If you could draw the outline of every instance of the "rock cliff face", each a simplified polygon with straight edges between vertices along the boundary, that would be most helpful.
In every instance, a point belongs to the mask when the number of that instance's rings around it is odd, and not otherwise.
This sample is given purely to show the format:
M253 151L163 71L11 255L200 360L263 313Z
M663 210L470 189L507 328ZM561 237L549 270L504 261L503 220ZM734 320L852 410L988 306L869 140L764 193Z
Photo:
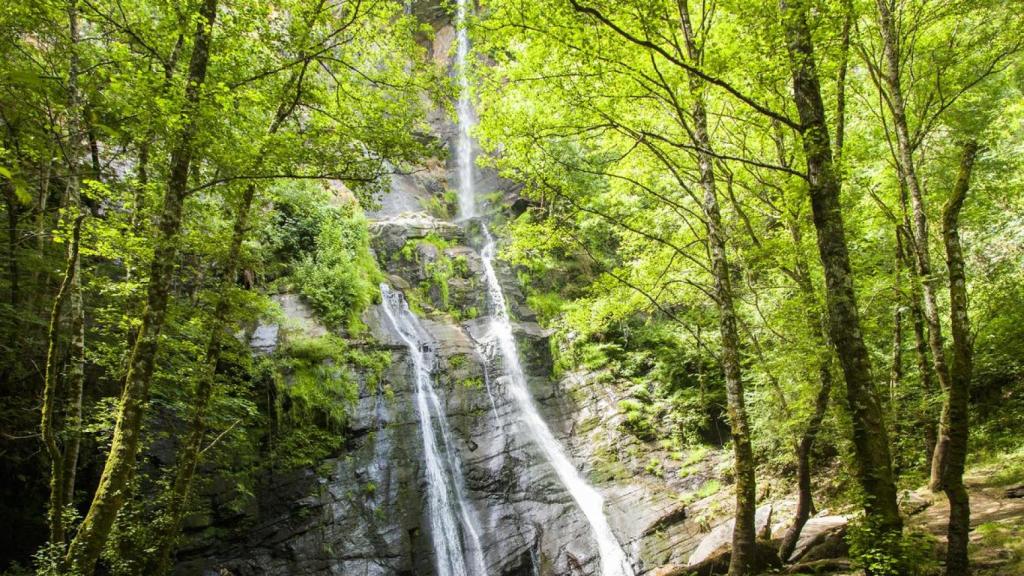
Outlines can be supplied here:
M451 223L430 215L428 208L442 202L449 172L437 162L414 176L398 176L376 211L369 212L375 254L392 287L402 292L419 315L436 362L433 384L445 410L464 475L468 498L480 522L480 536L487 573L493 576L599 575L601 566L590 525L528 434L510 397L500 361L480 350L487 306L479 250L481 246L478 222ZM353 408L346 451L315 469L268 475L258 488L254 505L239 517L211 521L183 550L177 574L316 576L435 575L427 506L423 448L415 402L415 385L408 352L378 306L369 309L364 318L379 347L390 351L392 362L381 383L364 383ZM498 262L497 274L505 292L528 385L542 415L575 464L604 497L609 523L638 575L665 564L684 564L709 527L728 515L731 503L721 495L683 501L680 496L697 491L722 456L713 452L701 462L702 472L649 471L651 461L665 455L620 431L619 393L598 374L573 373L555 381L548 335L527 306L512 269ZM287 321L260 326L250 338L254 353L266 353L295 331L308 336L324 333L300 299L286 294L279 299ZM442 13L428 1L413 8L439 31L430 47L432 58L444 60L454 36ZM486 171L479 175L476 189L495 198L500 191L505 206L516 207L516 186ZM431 118L434 135L449 144L455 131L440 111Z
M588 523L523 427L497 361L487 362L477 343L486 321L484 304L474 223L457 225L430 217L425 212L379 213L371 226L375 253L392 286L404 292L420 315L436 360L434 384L445 410L461 460L469 499L480 521L483 552L489 574L497 576L599 574L600 564ZM178 574L230 573L239 576L266 574L294 576L435 574L425 499L424 454L414 402L415 388L407 351L388 324L379 305L368 310L364 318L380 348L390 350L392 362L380 385L364 383L352 415L346 452L316 469L268 476L258 489L256 503L234 529L219 530L216 538L194 540L183 553ZM728 513L728 503L714 497L684 505L678 496L701 486L703 475L645 474L644 467L658 451L619 431L618 392L597 374L573 373L554 381L548 334L535 321L515 283L515 274L499 262L498 272L515 319L514 330L531 391L545 419L581 471L605 497L608 520L638 573L669 563L684 564L710 524ZM323 332L301 300L288 294L279 298L287 321L258 327L251 340L255 353L264 353L295 331L314 336ZM438 276L431 271L443 263L457 262L449 276ZM406 182L393 188L393 195L409 193ZM409 205L409 198L392 200L395 205Z

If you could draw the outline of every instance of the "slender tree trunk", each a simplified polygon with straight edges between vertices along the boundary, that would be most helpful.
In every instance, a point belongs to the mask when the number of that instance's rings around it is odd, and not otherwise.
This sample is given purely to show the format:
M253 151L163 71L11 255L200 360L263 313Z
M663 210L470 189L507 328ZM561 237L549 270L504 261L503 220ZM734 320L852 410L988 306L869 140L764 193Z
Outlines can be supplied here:
M44 445L51 464L49 509L48 513L49 535L51 544L60 544L64 542L65 534L62 515L64 502L63 490L65 485L62 475L63 458L60 451L54 422L56 409L58 356L59 329L61 310L70 293L74 275L78 269L74 266L79 254L81 224L84 217L79 214L74 224L71 242L69 248L65 275L54 301L49 322L40 430Z
M888 0L876 0L879 16L884 58L884 71L882 75L888 94L887 100L892 114L897 143L899 171L904 184L909 192L913 216L912 237L917 271L920 277L923 291L924 316L928 330L928 342L936 376L943 391L948 392L950 376L946 360L937 304L937 278L932 274L927 217L922 188L916 170L904 99L901 86L898 39L893 15ZM947 450L945 441L941 435L932 458L931 489L936 490L941 488L942 471Z
M20 276L17 254L18 236L18 201L13 183L9 179L5 183L5 196L7 212L8 267L8 276L9 288L8 301L12 311L17 311L20 294L19 280ZM12 333L17 333L17 325L12 326ZM18 317L15 312L13 317L16 322Z
M170 171L151 264L146 306L133 350L118 413L110 452L89 510L78 533L69 548L68 559L72 569L86 576L93 576L96 563L124 500L128 482L134 470L140 432L161 331L164 321L177 254L176 244L181 225L183 203L187 192L188 178L193 156L193 141L197 128L197 110L209 60L210 41L216 14L217 0L204 0L197 24L185 91L184 125L170 156Z
M825 276L830 339L840 360L846 383L847 397L853 425L853 441L856 453L858 480L865 494L865 513L882 534L900 534L902 529L892 468L888 434L871 371L870 360L861 329L839 197L840 182L832 161L832 153L810 30L807 21L808 3L804 0L781 0L780 5L791 63L795 104L800 117L803 143L808 173L808 184L819 252Z
M818 367L819 387L815 400L814 408L796 448L798 498L793 523L785 533L779 548L779 556L784 562L792 555L804 526L814 510L811 476L810 456L828 408L833 382L827 319L823 315L816 313L816 298L809 270L805 259L802 255L802 239L798 222L793 221L789 226L791 235L796 253L795 278L808 312L807 319L809 326L817 336L822 349L827 351L822 357Z
M813 411L796 448L798 501L792 524L784 535L779 548L780 559L785 562L793 553L806 522L814 512L810 457L824 418L827 413L833 383L831 354L826 354L818 367L819 387ZM829 339L827 317L816 312L817 302L810 272L802 252L802 236L799 221L790 221L789 228L796 256L795 269L795 279L806 304L808 312L807 319L812 332L816 333L823 349L831 350ZM835 150L838 162L843 150L845 127L845 104L846 80L853 13L853 7L846 3L839 68L837 75L836 138ZM776 145L780 165L787 166L781 130L779 122L773 122L776 128Z
M921 301L923 297L917 278L912 278L910 282L909 307L912 328L914 336L914 349L916 364L920 380L922 399L914 416L915 421L922 431L924 444L925 468L931 470L931 461L937 441L937 421L933 416L931 400L935 393L935 386L933 376L933 366L930 362L925 324ZM913 242L909 230L909 219L905 218L904 226L897 226L897 232L904 241L904 246ZM904 248L903 257L905 266L912 271L915 266L914 258ZM904 197L904 212L906 212L906 202Z
M958 230L959 216L968 191L974 161L978 151L978 143L970 140L964 147L958 179L951 196L944 209L942 230L950 279L950 313L953 354L950 386L943 411L948 417L941 432L948 448L942 485L950 505L947 535L948 547L945 572L947 576L960 576L969 574L968 548L970 513L969 496L962 481L968 449L969 425L969 391L972 375L973 361L965 267Z
M84 388L85 340L85 322L81 283L81 258L76 254L73 262L74 270L69 301L70 356L67 374L67 398L64 435L65 439L64 457L61 474L64 484L62 491L65 505L73 502L74 489L81 433L82 411L82 399ZM81 144L81 124L82 106L78 84L79 68L78 49L79 37L77 0L69 0L67 7L70 37L70 59L68 83L68 121L69 137L67 151L68 177L66 198L67 206L73 214L82 211L80 193L81 180L79 172Z
M903 357L904 337L904 294L901 288L904 257L904 252L901 232L897 227L895 236L896 244L895 256L893 260L894 275L893 284L894 297L893 312L893 328L890 358L889 394L890 412L892 419L892 433L895 438L899 438L902 434L901 428L903 404L901 396L902 392L904 375ZM894 470L897 476L901 473L904 460L901 452L897 451L893 456L894 460Z
M797 474L798 496L797 505L792 524L784 535L779 550L780 558L785 561L792 555L804 526L814 510L810 458L813 447L827 411L833 382L829 362L823 362L819 367L819 389L815 401L815 406L806 428L799 441L796 452L798 465Z
M739 351L740 344L728 265L726 240L719 208L704 98L704 87L700 77L690 74L690 92L694 99L692 112L693 128L692 136L697 149L701 185L704 192L703 207L708 229L708 245L714 278L714 292L719 314L719 320L722 343L722 364L726 382L727 404L734 450L736 485L736 508L729 576L739 576L753 572L757 561L755 523L756 501L755 469L750 428L745 403ZM689 60L699 65L699 56L696 48L686 0L680 0L678 5Z

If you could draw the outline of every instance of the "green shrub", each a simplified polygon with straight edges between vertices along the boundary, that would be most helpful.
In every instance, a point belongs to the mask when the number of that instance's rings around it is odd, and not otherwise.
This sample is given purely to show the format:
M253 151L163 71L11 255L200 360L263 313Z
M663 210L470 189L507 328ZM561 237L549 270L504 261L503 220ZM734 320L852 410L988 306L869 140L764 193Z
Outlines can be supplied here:
M906 534L881 531L874 523L862 515L850 522L847 533L847 541L850 547L850 556L855 564L876 576L927 576L938 573L938 566L934 555L935 539L932 535L919 532L913 532Z
M370 250L367 226L365 219L352 204L330 212L321 220L313 253L304 255L295 265L294 278L300 293L304 296L324 322L331 328L346 328L354 333L364 329L359 317L363 310L378 299L378 284L384 279Z

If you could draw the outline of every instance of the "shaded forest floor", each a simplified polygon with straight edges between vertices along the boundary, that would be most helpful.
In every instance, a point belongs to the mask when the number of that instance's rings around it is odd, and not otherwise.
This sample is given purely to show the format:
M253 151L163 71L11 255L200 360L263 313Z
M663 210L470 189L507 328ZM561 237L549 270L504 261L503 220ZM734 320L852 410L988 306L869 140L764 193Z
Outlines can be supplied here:
M1014 486L1021 492L1020 483L1007 485L996 467L986 467L974 470L965 479L971 498L971 529L970 543L971 563L976 575L993 576L1018 576L1024 573L1024 496L1018 493L1017 497L1007 496ZM949 510L948 502L942 494L930 494L926 487L917 492L922 498L932 498L932 504L911 519L910 526L917 528L922 528L944 543L946 527Z
M974 576L1021 576L1024 572L1024 476L1017 469L1009 470L1002 464L991 463L973 468L965 478L971 500L970 559ZM909 515L907 526L910 530L930 534L935 539L938 556L944 554L946 526L949 510L948 501L943 493L933 493L926 487L922 487L904 497L904 509ZM856 569L816 572L838 576L858 576L864 573ZM935 567L922 567L921 576L932 575ZM812 572L790 572L798 574L809 574Z

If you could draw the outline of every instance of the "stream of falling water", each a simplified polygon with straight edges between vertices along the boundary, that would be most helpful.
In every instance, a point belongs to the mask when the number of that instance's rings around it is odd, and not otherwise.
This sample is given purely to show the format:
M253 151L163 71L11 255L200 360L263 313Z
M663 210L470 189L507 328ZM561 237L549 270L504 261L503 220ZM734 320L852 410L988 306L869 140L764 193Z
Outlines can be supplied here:
M457 451L453 444L447 418L433 386L432 372L434 357L430 350L419 322L409 309L403 296L382 283L382 307L396 334L407 347L414 372L415 388L415 399L423 445L426 472L428 513L438 576L485 576L487 572L483 558L478 525L473 511L465 495L464 481Z
M496 341L498 352L501 356L504 370L509 379L508 390L529 433L555 471L559 479L575 501L587 520L598 546L603 576L632 576L633 572L621 547L611 529L603 508L603 498L582 476L566 454L539 412L529 391L512 330L511 322L507 312L505 297L494 270L495 241L484 224L483 231L486 243L481 253L491 316L487 334Z
M510 380L508 389L526 428L588 521L597 544L603 576L632 576L633 572L604 514L602 496L585 481L563 450L537 409L529 391L515 342L503 292L494 271L495 243L487 228L483 225L486 244L481 253L491 317L488 333L494 339L506 373ZM458 127L456 158L458 173L459 218L464 220L476 217L476 195L474 177L474 145L471 132L476 123L467 71L467 62L470 48L466 20L473 0L457 0L456 21L456 71L459 93L456 108ZM487 388L496 419L497 413L488 377Z
M472 104L470 86L467 71L467 61L469 53L469 41L466 21L471 0L458 0L456 15L456 64L455 71L457 76L459 93L456 107L458 130L457 152L459 216L462 220L476 216L476 207L474 173L474 144L470 133L477 122Z

